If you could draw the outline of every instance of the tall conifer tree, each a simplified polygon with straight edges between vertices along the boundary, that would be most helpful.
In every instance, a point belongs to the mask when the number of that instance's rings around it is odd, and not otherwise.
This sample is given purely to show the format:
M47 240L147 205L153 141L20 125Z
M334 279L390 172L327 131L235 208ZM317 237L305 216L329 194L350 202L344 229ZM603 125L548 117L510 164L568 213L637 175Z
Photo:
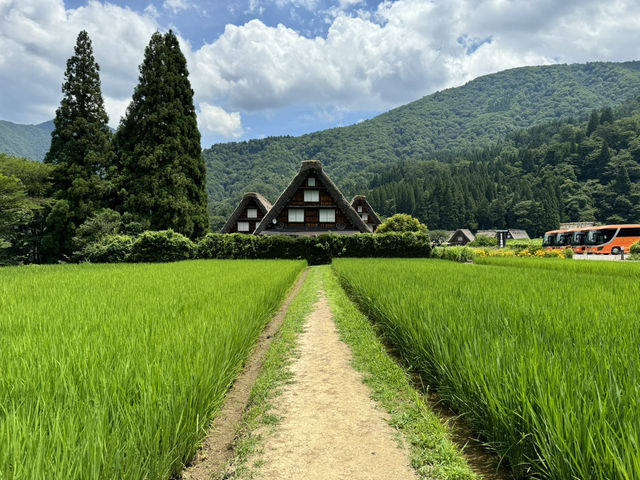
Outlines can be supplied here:
M105 178L109 165L109 148L111 133L107 125L108 119L104 106L99 75L99 66L94 59L91 41L86 31L81 31L78 36L73 56L68 59L65 74L65 81L62 87L63 98L55 116L50 150L43 161L55 165L53 180L53 196L57 201L47 219L47 230L43 239L45 250L54 258L72 251L71 242L75 229L95 211L102 207L108 188Z
M171 228L190 237L197 237L207 233L209 222L207 207L206 175L191 86L189 81L186 60L180 49L176 36L170 31L164 35L154 33L145 51L144 60L140 67L139 83L135 89L132 100L115 136L115 142L121 175L119 196L122 210L132 213L152 229L159 230Z

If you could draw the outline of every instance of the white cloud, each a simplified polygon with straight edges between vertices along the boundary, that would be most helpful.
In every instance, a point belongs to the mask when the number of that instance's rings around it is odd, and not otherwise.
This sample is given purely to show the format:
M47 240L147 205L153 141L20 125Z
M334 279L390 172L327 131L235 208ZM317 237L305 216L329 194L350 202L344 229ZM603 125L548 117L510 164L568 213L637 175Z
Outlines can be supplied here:
M198 121L199 127L202 131L220 135L227 138L239 138L244 132L242 127L241 116L239 112L228 112L218 106L202 102L198 114Z
M85 6L75 9L65 10L62 0L0 0L0 84L2 91L0 98L0 117L18 122L33 123L52 118L61 98L61 89L66 61L72 55L77 35L83 29L87 30L92 40L95 57L101 68L102 89L108 107L129 98L136 83L138 73L137 66L141 63L145 47L157 26L149 15L136 13L128 9L92 0ZM110 125L117 125L121 113L110 107Z
M382 2L374 12L344 13L351 7L364 8L361 0L337 0L330 12L316 12L330 23L326 34L310 38L284 25L268 26L256 18L242 25L228 25L218 39L195 50L183 37L180 43L187 57L203 129L233 138L243 134L241 114L260 111L264 114L292 106L323 112L371 111L389 108L415 99L439 89L459 85L479 75L523 65L601 60L620 61L640 58L640 3L635 0L568 0L561 2L554 0L399 0ZM95 0L78 9L65 9L63 0L0 0L0 117L20 122L38 122L51 118L60 100L65 62L72 53L78 31L87 29L93 41L95 56L101 67L102 88L112 125L116 125L130 99L147 42L163 17L151 6L142 13ZM318 0L250 0L249 7L258 15L267 4L318 9ZM165 0L163 8L177 13L191 4L190 0Z
M171 11L175 14L186 9L190 8L189 3L185 0L165 0L163 4L163 8Z

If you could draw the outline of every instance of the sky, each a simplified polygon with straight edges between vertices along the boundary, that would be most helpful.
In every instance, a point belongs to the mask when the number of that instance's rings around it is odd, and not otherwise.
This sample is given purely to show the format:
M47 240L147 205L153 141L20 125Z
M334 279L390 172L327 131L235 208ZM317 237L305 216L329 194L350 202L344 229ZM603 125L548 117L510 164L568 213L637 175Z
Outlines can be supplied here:
M72 55L78 31L87 30L93 43L95 57L101 68L102 90L111 126L116 127L132 96L145 48L153 32L172 29L178 36L188 64L203 145L278 135L295 135L356 123L439 90L463 84L479 76L518 66L595 61L624 61L640 59L640 0L233 0L229 1L167 0L0 0L0 119L20 123L39 123L52 119L59 104L66 60Z

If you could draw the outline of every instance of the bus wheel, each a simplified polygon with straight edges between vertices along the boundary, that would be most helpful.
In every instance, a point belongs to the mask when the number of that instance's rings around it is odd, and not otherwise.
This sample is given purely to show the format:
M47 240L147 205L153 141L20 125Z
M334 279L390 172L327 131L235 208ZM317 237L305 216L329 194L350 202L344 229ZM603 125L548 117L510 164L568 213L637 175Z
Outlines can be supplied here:
M615 255L619 255L621 252L620 248L618 247L613 247L611 251L611 254Z

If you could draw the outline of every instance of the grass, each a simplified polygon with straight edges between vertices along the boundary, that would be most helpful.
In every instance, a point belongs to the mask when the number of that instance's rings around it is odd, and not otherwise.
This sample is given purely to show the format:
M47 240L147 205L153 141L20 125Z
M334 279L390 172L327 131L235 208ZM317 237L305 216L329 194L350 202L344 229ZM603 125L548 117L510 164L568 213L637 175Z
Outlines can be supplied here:
M0 271L0 462L0 478L9 480L28 479L164 479L177 474L193 453L257 337L304 266L304 262L270 261L192 261L169 264L49 266L5 268Z
M383 259L372 260L338 259L332 264L346 290L408 362L456 410L502 455L518 476L531 478L586 479L640 479L640 406L638 402L640 362L638 319L640 292L637 276L618 276L624 266L637 271L636 265L613 265L602 262L560 262L519 259L499 260L499 265L467 265L439 261ZM561 270L566 266L576 270Z

